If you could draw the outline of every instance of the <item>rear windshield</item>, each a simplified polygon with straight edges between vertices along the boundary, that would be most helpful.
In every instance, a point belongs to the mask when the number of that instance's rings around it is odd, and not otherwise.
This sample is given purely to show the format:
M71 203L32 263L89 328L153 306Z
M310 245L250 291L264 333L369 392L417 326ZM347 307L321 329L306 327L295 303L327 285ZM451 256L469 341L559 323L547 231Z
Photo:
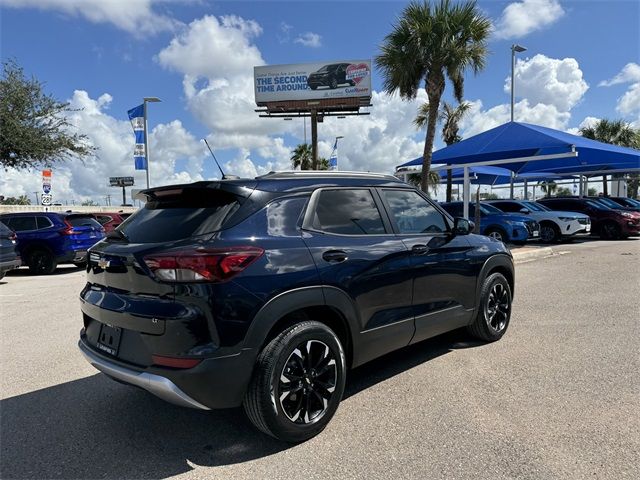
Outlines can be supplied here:
M0 222L0 235L4 236L13 234L13 231L8 228L4 223Z
M177 196L172 196L165 199L149 201L140 209L116 229L125 234L129 242L140 243L170 242L214 232L220 230L233 213L240 207L239 196L220 190L202 189L186 189Z
M74 215L69 216L65 217L66 222L70 224L73 227L93 227L99 229L101 228L101 224L92 216Z

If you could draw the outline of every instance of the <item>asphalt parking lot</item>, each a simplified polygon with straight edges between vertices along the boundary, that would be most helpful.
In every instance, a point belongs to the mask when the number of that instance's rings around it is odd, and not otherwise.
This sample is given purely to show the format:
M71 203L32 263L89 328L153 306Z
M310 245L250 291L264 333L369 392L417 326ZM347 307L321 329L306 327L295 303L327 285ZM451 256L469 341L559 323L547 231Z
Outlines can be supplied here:
M0 421L0 478L182 478L251 479L274 478L337 479L440 478L507 479L640 478L640 328L640 239L608 242L590 241L560 246L563 253L517 265L516 295L510 329L502 341L488 345L476 343L462 332L453 332L386 356L350 373L344 401L326 431L303 445L283 444L255 431L239 410L208 412L187 410L164 403L145 392L112 382L84 362L75 345L81 324L77 295L84 282L84 272L67 266L49 277L32 277L22 268L0 281Z

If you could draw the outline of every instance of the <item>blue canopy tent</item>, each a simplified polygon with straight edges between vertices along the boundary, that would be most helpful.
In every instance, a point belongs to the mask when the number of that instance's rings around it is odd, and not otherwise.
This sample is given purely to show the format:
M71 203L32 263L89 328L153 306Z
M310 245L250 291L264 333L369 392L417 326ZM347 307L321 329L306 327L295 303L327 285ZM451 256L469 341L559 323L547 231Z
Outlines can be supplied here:
M501 167L481 166L469 167L469 176L471 184L488 185L492 186L509 184L511 180L511 171ZM566 176L543 172L529 172L518 175L518 179L526 181L546 181L557 180L567 178L571 178L571 176ZM464 178L464 168L451 168L452 176L452 182L456 184L462 183ZM442 182L446 181L446 177L442 177Z
M434 152L432 159L432 164L446 164L432 168L434 171L452 169L449 165L462 167L465 187L468 183L469 167L498 166L509 170L517 175L529 172L540 172L565 175L589 173L593 174L640 171L640 151L633 149L603 143L549 128L518 122L509 122ZM397 167L417 166L422 164L422 156ZM469 198L469 188L464 188L465 206Z

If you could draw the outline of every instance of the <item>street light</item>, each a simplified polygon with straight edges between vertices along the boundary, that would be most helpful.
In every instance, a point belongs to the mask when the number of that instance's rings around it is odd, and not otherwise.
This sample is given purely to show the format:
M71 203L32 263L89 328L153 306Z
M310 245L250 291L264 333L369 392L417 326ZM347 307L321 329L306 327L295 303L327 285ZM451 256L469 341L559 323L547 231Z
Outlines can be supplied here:
M150 160L149 157L149 153L147 129L147 103L151 103L162 102L158 97L144 97L143 100L144 132L145 146L146 172L146 180L147 188L150 188L149 169Z
M514 84L515 62L515 56L516 52L520 53L526 51L527 49L520 45L516 44L512 44L511 48L512 56L511 54L512 59L511 80L511 121L514 122Z
M527 49L520 45L516 44L512 44L511 49L511 110L510 114L511 122L515 121L514 120L514 101L515 65L515 56L516 52L520 53L526 51ZM510 183L510 199L514 199L514 174L515 173L511 172Z

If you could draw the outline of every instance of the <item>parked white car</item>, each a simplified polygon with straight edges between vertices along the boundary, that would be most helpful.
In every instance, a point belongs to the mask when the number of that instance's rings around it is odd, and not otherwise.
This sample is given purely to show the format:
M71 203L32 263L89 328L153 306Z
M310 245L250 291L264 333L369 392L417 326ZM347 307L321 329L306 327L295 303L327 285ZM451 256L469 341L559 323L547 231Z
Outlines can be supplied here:
M533 201L521 200L494 200L486 202L505 212L529 215L540 224L540 240L546 243L550 243L580 235L586 235L590 234L591 228L590 217L584 214L575 212L553 211L541 204Z

